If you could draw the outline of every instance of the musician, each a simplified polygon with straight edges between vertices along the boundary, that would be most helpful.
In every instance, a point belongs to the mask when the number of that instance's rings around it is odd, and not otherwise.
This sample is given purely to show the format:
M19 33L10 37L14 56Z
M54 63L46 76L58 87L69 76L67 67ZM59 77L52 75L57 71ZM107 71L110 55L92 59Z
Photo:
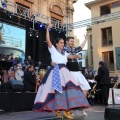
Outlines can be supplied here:
M109 75L109 71L107 67L105 67L105 65L103 61L100 61L99 63L98 74L95 78L97 81L97 85L98 83L99 87L101 90L102 95L104 104L106 106L108 106L108 102L109 92L110 84L111 84Z
M13 67L12 67L7 71L8 73L8 80L15 80L15 71Z
M85 68L85 70L83 72L84 77L88 80L89 78L88 68Z
M3 70L0 70L0 82L2 85L3 79Z
M31 57L32 56L28 56L25 60L25 64L28 65L33 65L34 63L34 62Z
M0 62L2 59L2 54L0 54Z
M12 53L10 54L11 60L14 60L14 54Z
M111 76L110 79L111 83L110 88L113 88L116 82L115 81L113 76Z
M7 61L9 62L10 61L11 63L12 59L10 55L7 55Z
M34 66L32 65L30 65L27 69L24 74L24 81L23 79L24 87L24 91L28 91L33 92L35 91L36 83L36 82L33 78L32 73L34 69Z

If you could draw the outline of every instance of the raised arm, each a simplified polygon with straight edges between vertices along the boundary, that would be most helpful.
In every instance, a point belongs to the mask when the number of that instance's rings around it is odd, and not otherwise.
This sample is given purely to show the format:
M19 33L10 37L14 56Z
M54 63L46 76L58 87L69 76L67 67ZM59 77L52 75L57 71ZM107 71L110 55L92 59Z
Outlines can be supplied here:
M81 45L79 46L83 49L85 45L89 38L89 36L86 32L86 35L84 35L85 39Z
M52 25L49 25L46 29L46 40L49 48L50 47L51 49L52 45L52 44L50 40L49 29L52 28Z

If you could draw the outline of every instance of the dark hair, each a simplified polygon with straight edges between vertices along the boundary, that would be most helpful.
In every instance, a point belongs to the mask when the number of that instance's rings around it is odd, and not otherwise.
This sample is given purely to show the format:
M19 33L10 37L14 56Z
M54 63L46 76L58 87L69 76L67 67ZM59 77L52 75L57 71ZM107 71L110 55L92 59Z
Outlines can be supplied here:
M74 37L67 37L66 40L67 41L71 40L69 39L74 39Z
M56 44L58 44L60 40L63 40L63 38L57 38L54 43L55 48L56 46ZM64 42L65 42L65 41L64 40Z
M111 75L110 79L114 78L113 79L115 78L112 76Z
M55 44L58 44L61 39L62 41L62 38L58 38L55 40Z
M34 67L34 65L28 65L27 69L32 68L30 67Z
M99 64L100 65L104 66L105 65L103 61L100 61Z

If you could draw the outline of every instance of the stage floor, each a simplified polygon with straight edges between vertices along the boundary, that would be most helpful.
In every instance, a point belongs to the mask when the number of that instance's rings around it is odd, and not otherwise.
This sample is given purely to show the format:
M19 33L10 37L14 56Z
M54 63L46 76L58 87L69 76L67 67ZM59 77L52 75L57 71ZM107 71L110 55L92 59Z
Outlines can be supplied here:
M55 113L38 113L31 111L16 112L6 113L0 111L0 120L44 120L44 118L54 117L55 115ZM75 111L73 112L75 115L75 119L73 120L104 120L104 112L106 107L104 106L91 106L90 108L85 110L88 115L86 116L82 115L79 111ZM120 105L110 105L107 107L120 107ZM64 118L64 120L69 120L65 118L65 116L63 116Z

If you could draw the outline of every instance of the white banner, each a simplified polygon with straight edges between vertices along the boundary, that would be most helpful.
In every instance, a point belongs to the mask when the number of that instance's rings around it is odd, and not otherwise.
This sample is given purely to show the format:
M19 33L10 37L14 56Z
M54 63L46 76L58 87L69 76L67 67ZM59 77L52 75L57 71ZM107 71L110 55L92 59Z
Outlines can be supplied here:
M114 100L115 104L120 104L120 89L113 89L114 93Z
M110 87L109 93L108 104L113 104L113 100L112 89Z

